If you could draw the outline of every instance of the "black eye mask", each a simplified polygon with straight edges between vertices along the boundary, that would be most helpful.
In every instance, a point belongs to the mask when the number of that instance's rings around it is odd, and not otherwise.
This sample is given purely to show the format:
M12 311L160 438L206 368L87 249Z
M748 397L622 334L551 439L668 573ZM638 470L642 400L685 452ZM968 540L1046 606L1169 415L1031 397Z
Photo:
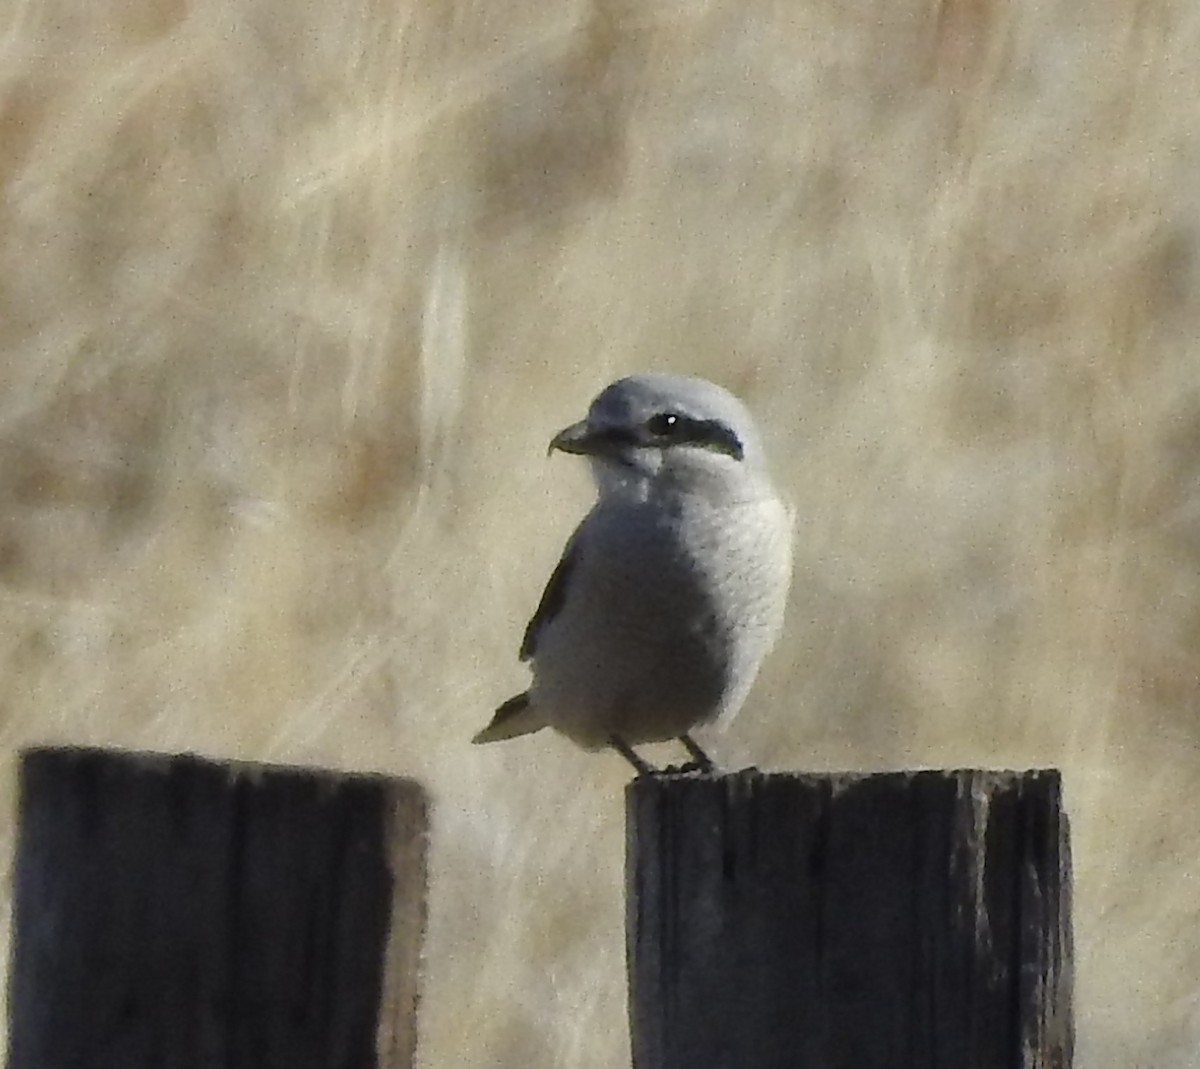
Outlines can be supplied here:
M645 427L655 445L665 446L673 444L691 444L729 455L740 462L744 456L743 444L728 426L716 420L703 420L671 412L663 412L653 416L646 422Z

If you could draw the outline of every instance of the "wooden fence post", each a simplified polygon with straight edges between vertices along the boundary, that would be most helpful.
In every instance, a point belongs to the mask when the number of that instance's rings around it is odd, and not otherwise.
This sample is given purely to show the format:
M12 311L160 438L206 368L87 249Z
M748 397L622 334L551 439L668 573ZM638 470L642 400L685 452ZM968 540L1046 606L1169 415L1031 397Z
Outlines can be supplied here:
M20 765L8 1069L202 1069L408 1069L414 1053L418 963L425 913L427 801L418 783L396 779L79 749L42 749L25 752Z
M639 777L627 789L627 940L634 1067L647 1069L1068 1069L1073 1043L1069 839L1057 771L1018 773L970 771L825 776L749 772L728 775Z

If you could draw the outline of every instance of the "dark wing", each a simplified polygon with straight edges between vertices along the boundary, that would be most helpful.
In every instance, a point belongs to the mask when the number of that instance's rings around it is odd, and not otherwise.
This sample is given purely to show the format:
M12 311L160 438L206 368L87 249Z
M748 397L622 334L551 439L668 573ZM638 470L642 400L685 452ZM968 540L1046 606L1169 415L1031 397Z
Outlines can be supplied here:
M528 660L536 653L537 641L542 628L555 618L565 603L570 577L580 558L580 532L578 528L569 541L544 590L538 605L524 633L519 656L522 661Z

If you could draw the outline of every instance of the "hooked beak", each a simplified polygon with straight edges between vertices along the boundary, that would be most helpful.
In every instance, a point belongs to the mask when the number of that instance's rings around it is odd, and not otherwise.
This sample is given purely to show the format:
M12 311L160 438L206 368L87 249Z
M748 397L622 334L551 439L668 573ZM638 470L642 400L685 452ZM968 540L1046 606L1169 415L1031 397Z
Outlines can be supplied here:
M556 450L575 455L594 455L607 451L611 444L608 437L590 427L587 421L583 420L569 426L558 433L551 441L548 448L547 456Z

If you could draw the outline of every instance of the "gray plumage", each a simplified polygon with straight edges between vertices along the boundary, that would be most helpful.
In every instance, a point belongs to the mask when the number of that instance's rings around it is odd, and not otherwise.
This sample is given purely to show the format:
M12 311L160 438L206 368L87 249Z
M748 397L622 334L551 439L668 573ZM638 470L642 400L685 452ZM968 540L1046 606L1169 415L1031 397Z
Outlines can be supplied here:
M748 411L735 396L705 380L665 374L643 374L615 381L592 402L587 418L555 436L550 447L589 458L599 498L570 539L524 635L520 653L534 670L530 689L504 703L474 742L492 742L551 726L588 750L613 745L642 772L650 769L631 749L632 745L681 738L701 764L707 760L688 734L696 726L731 718L742 706L761 662L780 631L790 574L791 516L769 482L761 442Z

